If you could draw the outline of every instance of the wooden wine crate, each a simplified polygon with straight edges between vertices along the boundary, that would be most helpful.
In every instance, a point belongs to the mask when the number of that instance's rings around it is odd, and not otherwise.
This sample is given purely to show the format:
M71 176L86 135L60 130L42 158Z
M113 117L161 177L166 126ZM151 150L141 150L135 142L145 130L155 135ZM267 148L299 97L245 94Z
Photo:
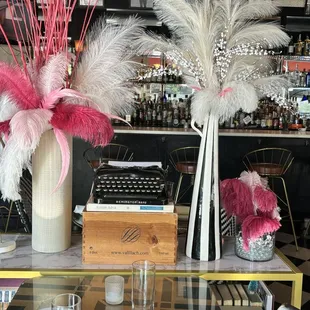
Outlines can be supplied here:
M104 212L86 212L83 213L83 244L82 255L84 264L131 264L137 260L151 260L158 264L175 265L177 257L177 214L173 213L148 213Z

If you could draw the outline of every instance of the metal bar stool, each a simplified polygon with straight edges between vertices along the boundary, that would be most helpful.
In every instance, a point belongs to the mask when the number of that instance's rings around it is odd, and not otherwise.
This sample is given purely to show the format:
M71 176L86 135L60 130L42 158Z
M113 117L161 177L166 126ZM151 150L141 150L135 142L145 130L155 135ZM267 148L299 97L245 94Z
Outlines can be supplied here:
M89 148L84 151L83 156L83 157L92 169L95 170L103 163L107 163L110 161L132 161L134 153L126 146L125 145L117 144L110 143L104 147L99 146L94 148Z
M280 180L284 191L284 199L277 195L278 199L286 206L289 216L292 228L296 249L298 252L298 247L294 224L289 200L287 190L286 183L283 177L291 165L294 159L291 151L283 148L263 148L247 153L243 158L243 162L246 168L250 171L256 171L260 176L267 177L271 182L271 187L274 191L274 180Z
M175 196L175 205L184 196L193 185L196 172L198 157L199 151L199 147L183 147L172 151L169 156L170 157L170 161L173 166L178 173L179 171L179 178L176 189ZM180 191L183 179L185 175L191 176L191 183L185 190L184 189L180 197Z

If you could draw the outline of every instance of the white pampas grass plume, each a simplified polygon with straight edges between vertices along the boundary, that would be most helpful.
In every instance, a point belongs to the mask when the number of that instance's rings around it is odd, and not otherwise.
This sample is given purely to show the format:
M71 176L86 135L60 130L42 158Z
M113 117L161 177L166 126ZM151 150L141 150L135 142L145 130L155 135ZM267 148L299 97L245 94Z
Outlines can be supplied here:
M26 110L18 112L12 119L10 123L11 129L11 134L0 157L0 168L2 172L0 175L0 190L4 200L8 199L13 201L21 199L19 182L23 172L23 169L26 169L31 166L30 159L31 161L31 156L38 144L41 136L45 131L51 128L49 121L52 116L52 112L48 110L38 109L34 110Z
M13 99L11 98L9 94L5 93L3 93L0 97L0 122L2 122L11 119L19 110L18 106L17 105Z
M95 104L94 108L99 107L102 112L117 114L127 110L131 105L135 88L128 81L136 76L137 63L132 60L135 52L134 47L135 40L142 35L142 22L138 19L130 17L120 25L106 25L104 20L98 21L92 29L86 39L87 50L83 54L81 58L74 77L73 88L84 94L92 100Z
M263 56L266 52L262 49L285 45L289 40L289 36L277 26L271 23L261 24L254 20L274 15L278 10L275 2L270 0L256 0L250 2L246 0L194 0L190 1L182 0L154 0L154 11L159 19L167 24L168 28L172 31L172 40L159 39L156 35L147 33L139 39L139 52L147 51L156 47L180 66L185 74L186 82L195 89L202 89L194 97L192 103L193 119L201 125L209 113L214 113L218 117L224 119L232 115L241 108L248 112L255 110L259 97L281 91L281 82L277 78L268 80L264 78L271 73L271 62ZM219 96L224 89L232 88L232 92L228 92L223 96Z
M200 127L203 125L205 120L205 115L211 114L216 116L225 120L234 115L236 111L242 108L245 112L249 113L255 110L257 106L258 99L255 88L252 85L242 82L233 81L227 84L222 88L227 91L221 95L219 90L214 91L208 89L204 89L195 93L193 98L194 102L201 104L192 104L191 111L192 117Z
M21 199L20 193L20 187L19 183L22 175L23 169L26 169L30 164L30 162L32 151L31 149L24 149L19 147L18 143L14 137L11 137L7 142L5 147L1 154L0 165L2 172L0 175L0 188L2 195L2 199L15 201ZM13 157L12 154L16 154ZM10 167L9 169L6 167Z
M35 87L38 92L42 97L46 96L53 91L57 89L61 89L64 85L65 79L67 73L68 67L68 59L65 53L60 53L55 55L50 56L48 61L40 70L39 74L35 83Z

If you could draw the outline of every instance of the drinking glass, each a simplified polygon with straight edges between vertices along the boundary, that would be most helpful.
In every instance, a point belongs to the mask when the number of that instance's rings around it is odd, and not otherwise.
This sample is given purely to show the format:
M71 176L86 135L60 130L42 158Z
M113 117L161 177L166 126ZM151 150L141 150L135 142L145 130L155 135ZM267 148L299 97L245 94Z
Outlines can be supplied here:
M145 260L140 260L142 261L137 261L132 264L132 309L153 309L154 307L155 284L156 266L154 262L149 261Z
M67 294L62 294L58 295L52 300L51 307L52 310L81 310L81 297L75 294L65 293Z
M173 196L174 186L174 182L167 181L166 184L166 191L169 202L173 202L174 198Z
M107 303L111 305L117 305L122 303L124 298L124 278L120 276L110 276L105 279L105 298Z

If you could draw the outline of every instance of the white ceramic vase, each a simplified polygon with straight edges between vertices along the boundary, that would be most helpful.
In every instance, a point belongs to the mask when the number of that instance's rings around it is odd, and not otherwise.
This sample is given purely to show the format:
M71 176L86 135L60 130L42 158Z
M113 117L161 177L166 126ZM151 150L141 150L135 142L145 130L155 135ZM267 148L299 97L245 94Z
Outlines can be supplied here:
M70 164L69 172L63 184L58 190L54 192L56 186L61 172L62 162L60 149L55 136L53 130L49 130L42 135L40 142L33 155L32 160L32 248L38 252L49 253L54 253L63 251L70 247L71 241L72 205L72 161ZM72 150L72 138L68 137L69 149Z

